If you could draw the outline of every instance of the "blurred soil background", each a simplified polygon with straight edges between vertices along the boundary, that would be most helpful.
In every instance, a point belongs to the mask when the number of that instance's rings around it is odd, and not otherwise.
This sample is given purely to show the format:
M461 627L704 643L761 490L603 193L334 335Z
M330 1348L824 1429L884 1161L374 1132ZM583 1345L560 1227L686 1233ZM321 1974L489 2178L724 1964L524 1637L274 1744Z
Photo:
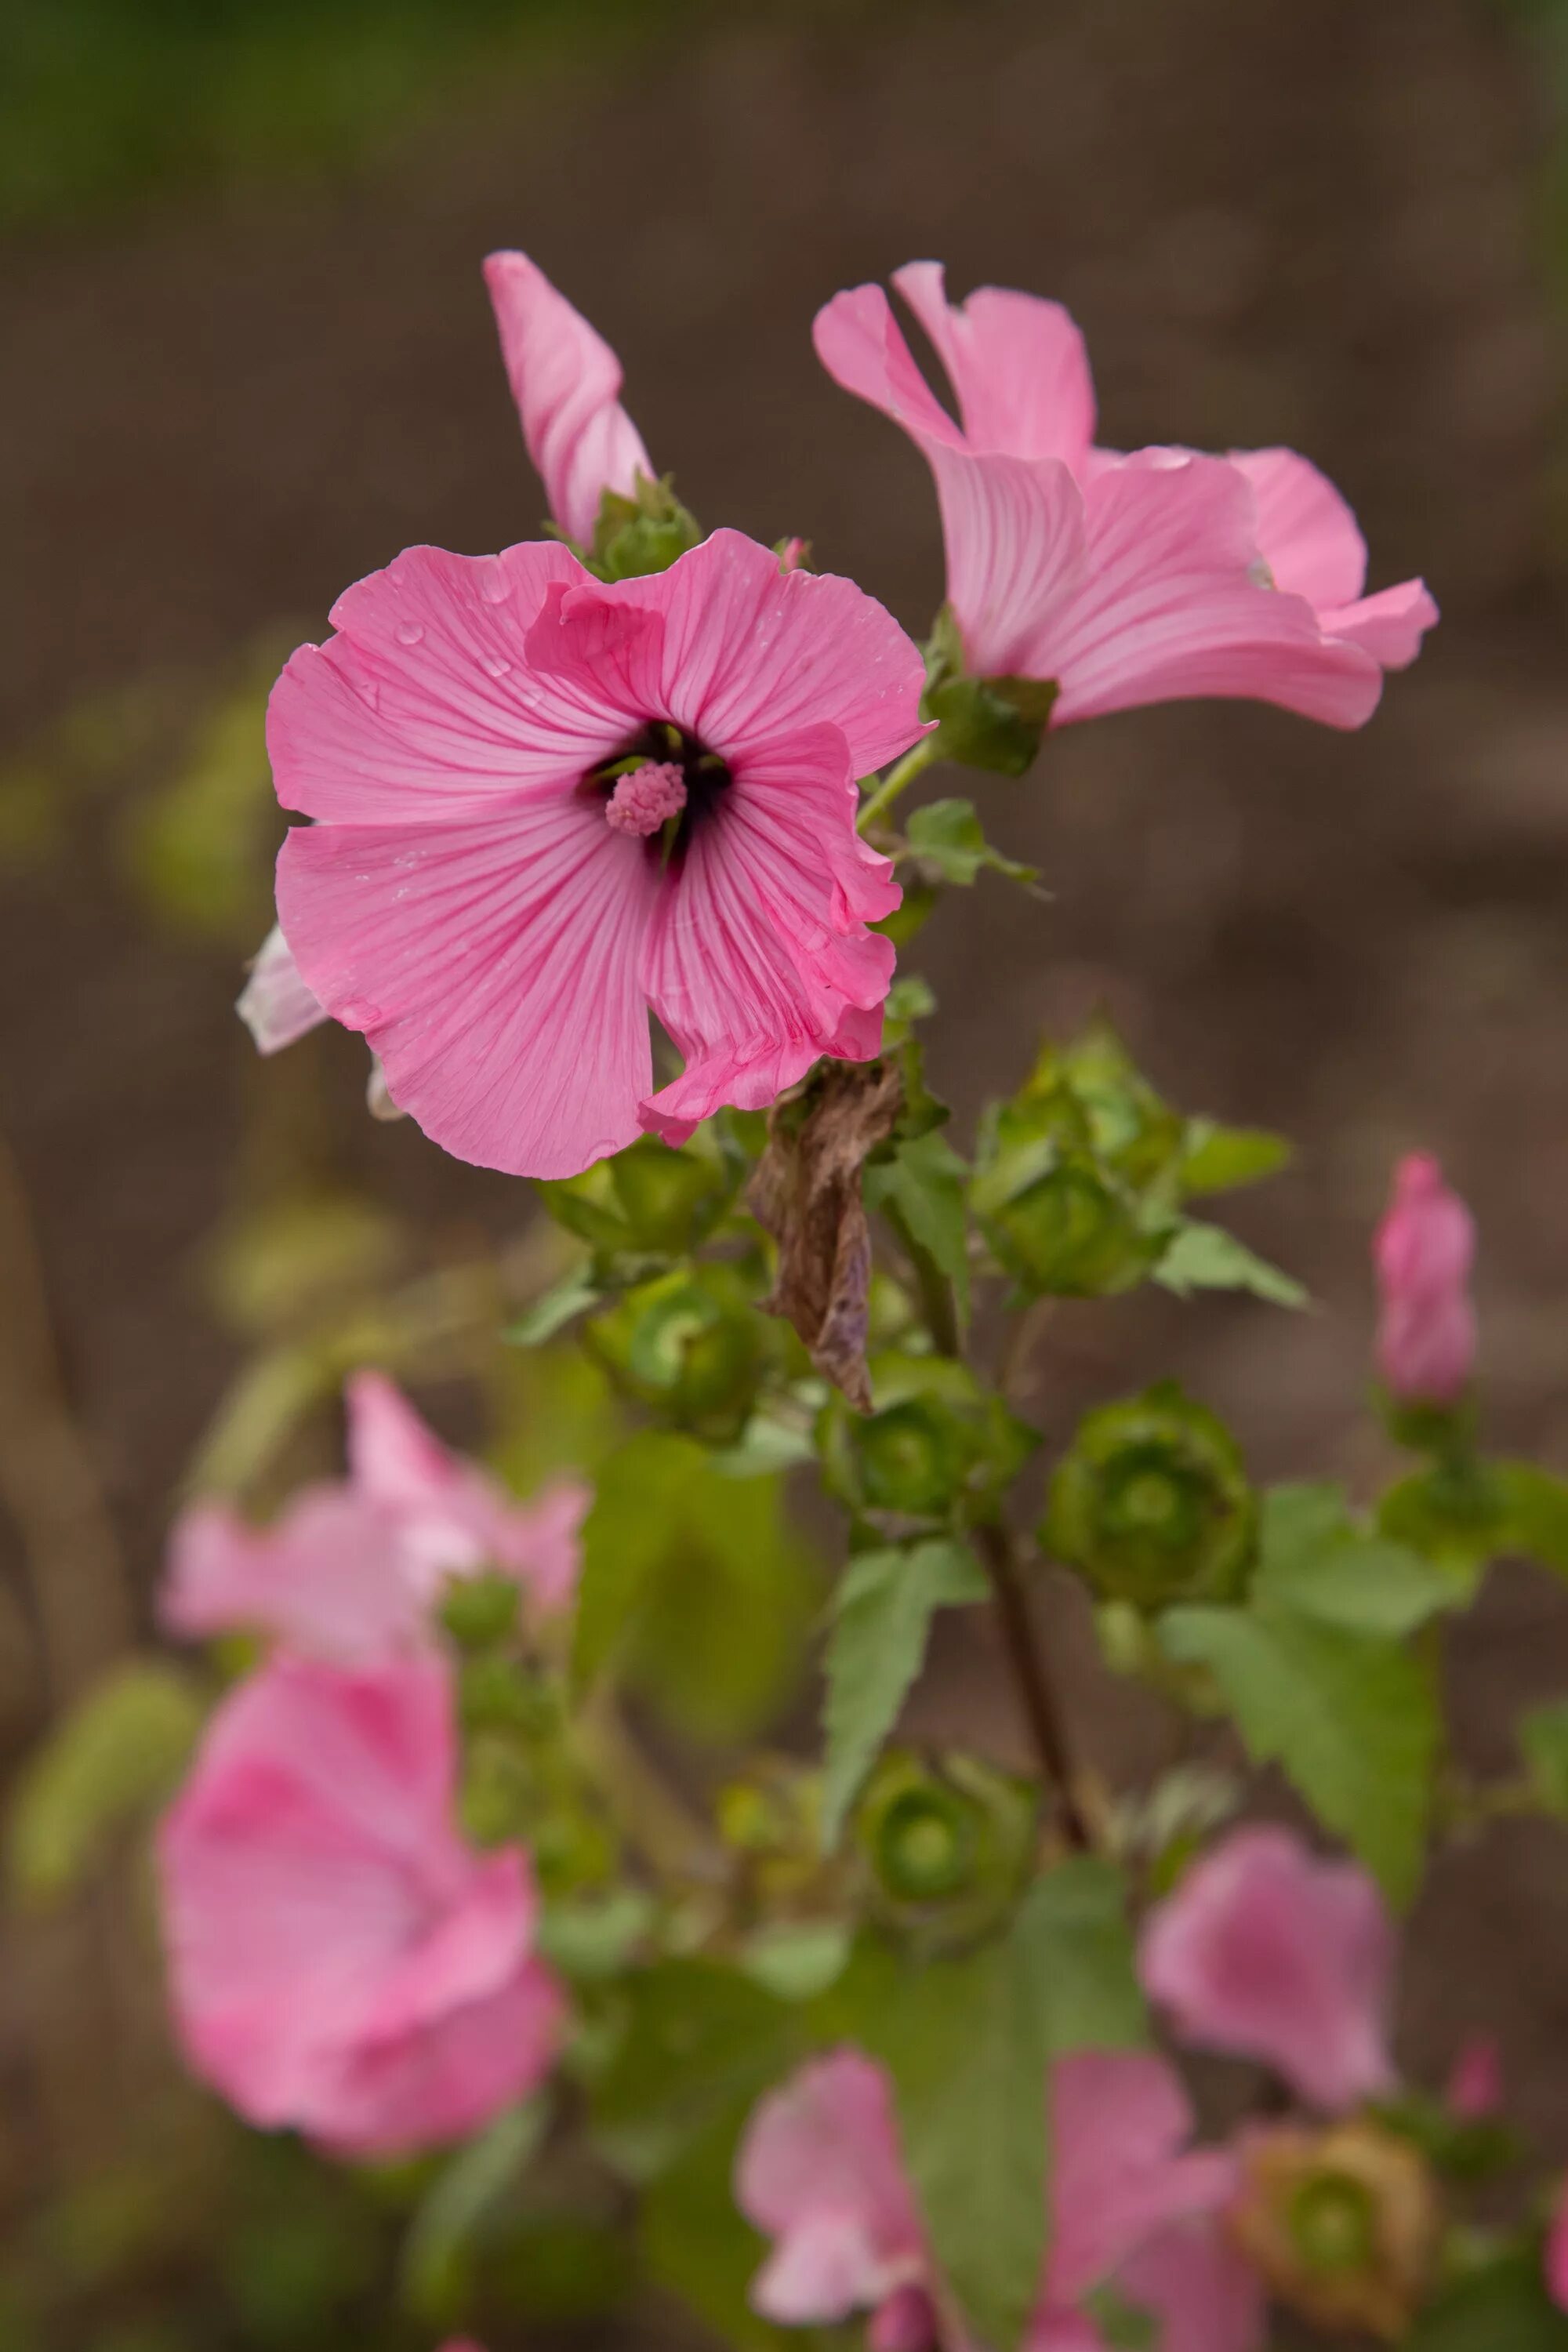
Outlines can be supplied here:
M289 12L226 82L184 16L120 6L85 80L53 11L18 20L37 103L1 194L0 508L14 563L0 644L0 1744L15 1759L55 1705L145 1627L169 1505L243 1344L215 1309L202 1253L285 1141L435 1231L437 1254L520 1224L525 1193L362 1116L363 1055L335 1034L261 1068L229 1009L243 955L266 926L266 865L279 827L260 783L259 694L281 648L324 629L337 590L416 540L478 552L533 533L542 510L500 368L477 265L493 246L525 245L618 348L643 436L699 515L773 539L799 530L922 635L941 593L939 529L924 467L896 429L835 390L811 355L810 315L829 293L920 254L944 257L955 295L987 278L1060 296L1088 331L1107 443L1294 444L1341 483L1367 531L1374 587L1424 571L1445 612L1424 658L1356 737L1244 706L1170 707L1063 732L1024 782L970 782L993 839L1042 868L1048 906L995 884L938 914L918 952L940 995L932 1072L967 1120L984 1092L1015 1084L1036 1035L1107 1006L1172 1100L1294 1135L1296 1170L1237 1206L1237 1227L1311 1286L1314 1312L1146 1300L1058 1315L1042 1340L1032 1412L1059 1436L1082 1407L1170 1370L1234 1420L1259 1475L1336 1471L1364 1490L1384 1465L1365 1405L1368 1235L1397 1151L1434 1147L1478 1213L1488 1431L1568 1469L1568 554L1560 268L1552 192L1561 22L1477 0L907 0L904 5L657 7L392 12L381 39L296 54ZM1568 2155L1568 1874L1561 1835L1521 1823L1443 1861L1414 1927L1405 2040L1416 2063L1439 2069L1470 2024L1498 2021L1517 2114ZM162 2064L142 1987L117 1981L109 1895L98 1939L32 1937L0 1990L0 2196L17 2189L42 2131L68 2139ZM1511 1708L1568 1688L1568 1593L1508 1570L1454 1643L1452 1675L1469 1759L1502 1771ZM1061 1626L1080 1736L1115 1766L1152 1760L1142 1724L1092 1671L1071 1610ZM978 1644L951 1650L928 1727L947 1734L994 1712L991 1663ZM42 1996L89 1971L110 2025Z

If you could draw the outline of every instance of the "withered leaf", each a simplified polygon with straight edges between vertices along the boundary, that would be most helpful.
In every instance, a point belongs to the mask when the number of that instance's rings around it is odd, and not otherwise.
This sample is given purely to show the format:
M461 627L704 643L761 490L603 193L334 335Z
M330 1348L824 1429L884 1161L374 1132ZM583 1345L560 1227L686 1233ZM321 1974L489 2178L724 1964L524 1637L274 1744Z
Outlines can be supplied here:
M826 1063L798 1097L776 1105L770 1117L768 1143L748 1191L752 1212L780 1245L776 1285L764 1310L789 1318L818 1369L858 1411L870 1412L872 1400L866 1360L871 1254L870 1233L862 1196L861 1171L868 1155L891 1134L900 1111L903 1084L896 1063L879 1060L867 1064Z

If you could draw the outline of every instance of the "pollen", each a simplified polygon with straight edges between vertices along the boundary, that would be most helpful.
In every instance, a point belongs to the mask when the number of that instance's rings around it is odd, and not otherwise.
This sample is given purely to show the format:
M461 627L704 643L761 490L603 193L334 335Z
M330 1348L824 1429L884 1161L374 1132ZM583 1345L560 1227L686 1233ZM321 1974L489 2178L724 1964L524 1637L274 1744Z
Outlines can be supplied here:
M687 788L681 768L672 762L647 762L620 778L605 807L605 821L613 830L645 837L657 834L667 820L680 814L687 803Z

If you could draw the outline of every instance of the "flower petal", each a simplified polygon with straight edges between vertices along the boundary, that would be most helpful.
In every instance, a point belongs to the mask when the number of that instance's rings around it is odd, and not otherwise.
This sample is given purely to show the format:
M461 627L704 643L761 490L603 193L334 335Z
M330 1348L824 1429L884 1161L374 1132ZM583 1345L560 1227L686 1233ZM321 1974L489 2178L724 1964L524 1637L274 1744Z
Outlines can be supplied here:
M1344 606L1362 597L1367 567L1367 549L1351 508L1331 482L1304 457L1284 446L1230 452L1230 458L1252 486L1256 508L1258 546L1280 591L1303 596L1316 607Z
M1075 468L1083 463L1094 434L1095 399L1084 338L1063 305L1019 291L982 286L958 306L947 302L942 265L928 261L910 264L893 273L893 283L910 304L942 360L957 397L968 445L976 451L995 451L1028 458L1059 459Z
M884 1001L896 961L892 942L866 929L864 917L889 912L900 896L887 864L854 833L854 779L843 739L834 727L819 727L747 755L717 808L693 834L679 877L659 902L648 940L644 984L656 1012L687 1061L682 1076L640 1107L643 1125L677 1143L721 1104L761 1108L798 1079L821 1055L863 1061L879 1050Z
M639 967L658 880L640 842L609 829L597 801L568 792L528 798L446 824L294 827L279 863L279 907L303 972L334 1017L368 1035L396 1100L443 1149L478 1164L544 1179L575 1173L634 1139L652 1070Z
M489 255L483 265L504 361L530 456L543 482L554 520L585 548L591 546L604 488L633 496L638 473L651 479L654 472L641 440L618 399L624 375L616 353L524 253L500 250Z
M976 455L931 443L925 449L936 480L947 558L947 592L972 674L987 677L1050 675L1033 667L1043 613L1056 612L1070 598L1082 574L1085 530L1082 494L1066 465L994 454Z
M333 822L435 822L492 806L496 796L573 780L619 744L625 731L623 712L532 670L524 646L549 592L582 584L589 577L563 546L523 543L495 556L470 559L431 547L412 548L344 593L331 610L336 636L295 652L274 688L268 713L268 740L278 796L284 805Z
M1419 653L1424 634L1440 618L1436 604L1422 580L1415 578L1342 607L1324 609L1320 615L1326 634L1349 640L1372 656L1385 670L1407 667Z
M1211 2215L1170 2223L1137 2248L1120 2270L1116 2285L1125 2299L1157 2320L1160 2352L1256 2352L1265 2338L1266 2298L1258 2274L1230 2242L1221 2222Z
M249 1030L258 1052L267 1055L285 1048L330 1017L302 980L279 927L274 923L251 963L247 981L235 1008Z
M419 1645L426 1633L422 1599L403 1571L396 1529L388 1518L364 1499L331 1486L301 1490L271 1527L253 1528L223 1502L196 1503L183 1512L173 1531L167 1577L160 1597L160 1622L177 1637L199 1640L235 1631L264 1632L312 1656L353 1664L406 1653Z
M1190 2104L1174 2069L1152 2053L1082 2051L1056 2062L1051 2082L1054 2230L1048 2269L1049 2296L1054 2303L1072 2304L1110 2275L1152 2231L1179 2216L1215 2210L1234 2196L1237 2178L1233 2160L1219 2152L1182 2153L1194 2127Z
M923 443L931 439L952 446L963 446L964 436L928 387L915 362L883 289L877 284L867 284L839 292L816 313L813 328L814 345L822 365L840 386L888 415Z

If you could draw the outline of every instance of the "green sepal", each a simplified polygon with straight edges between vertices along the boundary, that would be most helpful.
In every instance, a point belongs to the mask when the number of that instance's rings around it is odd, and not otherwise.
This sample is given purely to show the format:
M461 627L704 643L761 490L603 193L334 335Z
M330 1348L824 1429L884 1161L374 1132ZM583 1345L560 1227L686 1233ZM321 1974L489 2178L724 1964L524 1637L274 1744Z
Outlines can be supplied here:
M984 1390L967 1368L952 1358L889 1355L870 1365L876 1409L868 1415L856 1414L837 1396L830 1398L818 1421L817 1440L827 1489L858 1512L903 1520L945 1523L956 1517L986 1517L1041 1441L1038 1433L1011 1412L999 1397Z
M656 481L639 472L631 499L606 488L603 493L586 566L604 581L613 582L662 572L702 540L701 527L674 495L672 476Z
M600 1253L629 1252L650 1259L685 1256L710 1234L732 1202L745 1171L745 1161L720 1120L701 1127L686 1145L675 1150L656 1137L644 1137L577 1176L537 1183L540 1202L556 1222Z
M936 756L985 772L1020 777L1034 763L1059 688L1052 682L1014 677L979 678L967 674L961 636L951 607L943 606L927 647L927 681L921 715L939 722Z
M630 1290L585 1326L584 1341L625 1391L670 1423L721 1446L735 1444L745 1428L770 1354L782 1336L756 1312L753 1295L731 1265L714 1264L678 1268Z
M1217 1416L1166 1381L1127 1402L1099 1408L1085 1417L1053 1478L1040 1541L1054 1556L1079 1571L1101 1597L1150 1612L1179 1601L1235 1599L1244 1590L1255 1551L1257 1507L1236 1441Z

